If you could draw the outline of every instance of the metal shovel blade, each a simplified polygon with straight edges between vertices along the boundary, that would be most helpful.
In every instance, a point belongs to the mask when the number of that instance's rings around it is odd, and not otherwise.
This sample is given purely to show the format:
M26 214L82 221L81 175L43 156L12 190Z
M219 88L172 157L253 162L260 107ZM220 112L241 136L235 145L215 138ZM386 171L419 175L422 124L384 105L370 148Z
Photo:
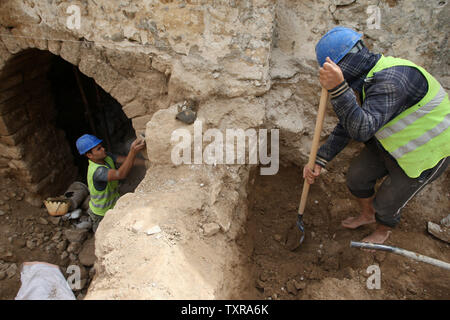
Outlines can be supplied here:
M303 220L303 216L298 214L298 218L295 224L293 224L291 228L288 231L286 243L286 248L291 251L294 251L303 243L305 235L305 230Z

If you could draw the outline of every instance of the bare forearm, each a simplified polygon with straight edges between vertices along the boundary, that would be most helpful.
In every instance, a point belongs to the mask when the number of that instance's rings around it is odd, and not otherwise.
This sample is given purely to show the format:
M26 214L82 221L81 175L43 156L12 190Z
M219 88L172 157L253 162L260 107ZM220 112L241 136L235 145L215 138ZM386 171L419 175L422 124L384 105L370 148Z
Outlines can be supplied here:
M117 171L119 175L119 179L125 179L132 167L136 156L135 152L132 151L131 150L125 159L125 160Z

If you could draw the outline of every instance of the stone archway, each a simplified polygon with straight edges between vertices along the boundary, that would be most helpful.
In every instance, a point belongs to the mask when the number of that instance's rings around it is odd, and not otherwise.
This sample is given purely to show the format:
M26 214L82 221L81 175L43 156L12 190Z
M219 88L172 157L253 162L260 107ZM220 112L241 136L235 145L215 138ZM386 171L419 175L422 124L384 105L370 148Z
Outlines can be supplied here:
M27 49L13 55L6 63L0 74L0 146L3 151L1 158L1 173L11 175L27 192L26 199L32 202L48 195L58 195L72 182L77 178L77 169L74 165L73 141L68 142L65 130L58 128L56 118L58 111L56 107L51 81L47 76L56 56L49 52L32 49ZM66 98L73 99L73 95ZM36 201L37 205L41 201Z
M60 190L63 186L54 183L55 176L71 170L69 164L71 160L63 134L44 126L40 130L29 123L44 124L43 120L51 115L51 102L45 100L43 95L39 95L39 90L45 90L46 81L41 81L50 57L57 56L76 67L84 75L93 79L95 83L120 104L127 118L131 120L136 135L144 132L146 124L157 110L168 106L167 79L169 75L168 66L157 64L155 68L151 55L126 50L103 47L91 42L76 38L70 34L35 25L26 27L22 26L17 28L0 26L0 78L2 82L0 86L0 149L5 150L0 157L0 176L10 173L24 186L29 195L28 199L37 204L43 197ZM44 149L39 149L39 153L34 154L32 150L44 142L53 141L53 145L59 148L58 152L64 160L60 159L56 163L46 162L43 156ZM26 64L30 48L40 53L41 62L28 59L29 67ZM32 95L22 94L23 88L27 88ZM52 185L51 190L45 190L44 186ZM64 180L69 181L74 178L69 175Z
M65 49L65 45L61 43L59 51L53 47L51 51L34 49L26 49L16 52L10 48L13 53L5 54L4 49L0 63L3 67L0 71L0 146L3 151L0 157L0 175L10 175L24 188L28 202L40 205L43 197L60 194L77 176L77 171L73 163L73 153L63 130L57 128L52 120L55 116L56 110L52 96L49 92L50 88L50 83L47 77L55 53L59 52L66 61L77 64L79 59L73 57L73 51ZM131 82L118 76L107 80L108 74L115 73L112 68L95 69L103 64L92 53L96 50L84 53L84 63L80 64L83 70L99 79L93 79L97 83L103 83L106 90L110 91L110 95L125 103L127 107L123 109L127 114L128 118L138 118L137 122L133 123L135 131L143 131L147 117L141 103L142 99L135 100L138 90L129 86ZM145 120L138 121L143 112ZM143 126L139 128L141 121Z

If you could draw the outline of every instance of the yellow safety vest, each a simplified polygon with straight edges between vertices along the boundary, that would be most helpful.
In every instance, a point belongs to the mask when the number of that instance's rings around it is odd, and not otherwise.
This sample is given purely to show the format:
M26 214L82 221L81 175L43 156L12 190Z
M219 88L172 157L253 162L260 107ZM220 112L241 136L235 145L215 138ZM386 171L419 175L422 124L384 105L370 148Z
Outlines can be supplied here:
M388 68L396 66L409 66L417 68L424 76L428 82L428 93L416 104L407 109L383 126L375 135L385 149L395 158L399 165L409 177L414 178L418 177L424 170L432 168L442 159L450 155L450 104L448 95L436 79L432 76L423 68L407 60L398 58L382 56L375 66L368 73L367 78L371 78L375 73ZM363 87L363 102L365 98L365 92Z
M109 181L105 189L100 191L95 188L93 180L93 175L97 168L102 167L106 167L110 169L116 169L113 161L111 157L107 156L104 161L110 166L98 164L90 160L89 159L89 164L87 176L87 180L90 193L90 199L89 206L92 212L97 215L104 216L109 209L113 208L116 202L119 197L118 186L119 185L118 181Z

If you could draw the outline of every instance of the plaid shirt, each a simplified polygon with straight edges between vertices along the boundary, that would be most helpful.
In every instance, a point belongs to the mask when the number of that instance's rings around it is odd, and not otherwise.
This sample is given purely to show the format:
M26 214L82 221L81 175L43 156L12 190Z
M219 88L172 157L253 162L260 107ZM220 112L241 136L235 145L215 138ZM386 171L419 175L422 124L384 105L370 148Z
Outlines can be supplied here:
M428 84L422 73L415 68L406 66L398 66L385 69L377 73L371 78L365 79L366 75L379 59L379 54L376 59L364 67L361 63L352 64L353 70L357 64L361 69L361 76L353 80L350 86L362 97L362 86L364 85L366 95L362 107L358 104L355 94L345 82L336 89L331 90L331 102L334 110L339 120L339 124L335 128L326 141L319 149L316 163L323 166L334 158L348 143L352 139L357 141L366 142L373 137L379 129L406 109L416 104L424 97L428 90ZM350 60L345 58L339 64L347 81L346 72L349 66L344 64Z

